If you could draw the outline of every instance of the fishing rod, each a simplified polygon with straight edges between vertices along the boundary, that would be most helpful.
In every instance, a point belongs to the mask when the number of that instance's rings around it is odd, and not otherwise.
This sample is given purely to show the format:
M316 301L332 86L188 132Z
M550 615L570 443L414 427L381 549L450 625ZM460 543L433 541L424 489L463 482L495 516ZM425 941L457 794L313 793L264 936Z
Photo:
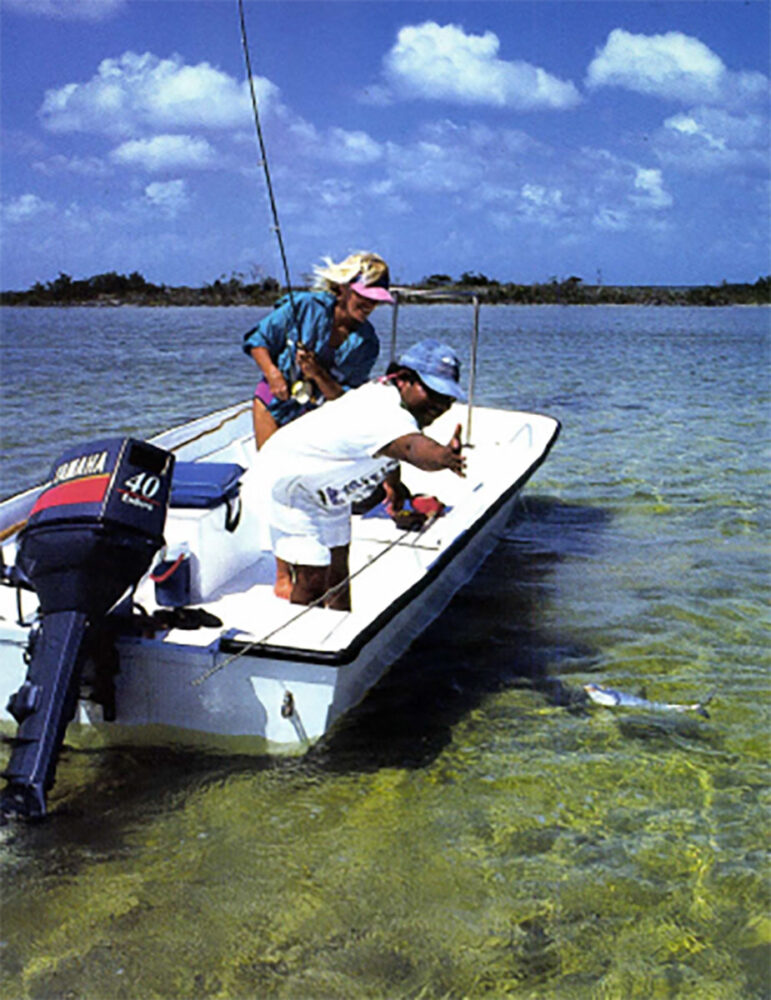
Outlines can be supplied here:
M276 235L285 278L285 285L289 299L292 317L297 336L294 350L291 359L291 394L299 403L305 403L311 398L312 388L308 382L301 379L297 381L296 349L305 349L302 339L296 301L294 297L287 257L283 240L271 178L266 149L261 124L255 88L248 41L243 0L237 0L239 15L242 44L249 86L251 100L260 154L260 165L263 169L273 222L273 229Z

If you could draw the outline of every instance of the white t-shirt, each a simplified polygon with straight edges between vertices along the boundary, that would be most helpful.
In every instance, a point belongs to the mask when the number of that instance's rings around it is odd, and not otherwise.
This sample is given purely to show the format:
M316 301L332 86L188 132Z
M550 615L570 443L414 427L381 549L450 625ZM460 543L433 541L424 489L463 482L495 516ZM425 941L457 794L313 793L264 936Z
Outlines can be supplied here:
M328 511L340 510L370 494L399 463L384 456L374 457L382 448L401 436L421 431L417 421L402 404L398 389L390 383L372 382L353 390L284 426L271 436L260 451L258 465L260 479L275 501L290 505L299 493L303 502Z

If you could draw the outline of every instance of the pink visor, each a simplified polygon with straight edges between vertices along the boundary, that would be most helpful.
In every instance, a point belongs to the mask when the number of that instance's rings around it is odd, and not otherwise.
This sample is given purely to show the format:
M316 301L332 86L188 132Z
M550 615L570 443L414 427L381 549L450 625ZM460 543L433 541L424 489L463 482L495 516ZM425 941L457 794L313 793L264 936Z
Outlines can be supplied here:
M356 293L362 297L380 302L386 302L393 303L394 300L387 288L379 285L366 285L358 281L356 281L350 284L350 288Z

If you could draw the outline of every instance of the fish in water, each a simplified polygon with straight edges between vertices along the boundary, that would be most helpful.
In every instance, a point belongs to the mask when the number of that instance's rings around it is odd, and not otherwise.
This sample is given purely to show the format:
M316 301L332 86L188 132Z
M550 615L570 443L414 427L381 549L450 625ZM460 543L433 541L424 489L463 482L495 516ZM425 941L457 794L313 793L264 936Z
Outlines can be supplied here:
M592 684L585 684L584 690L591 701L602 706L638 709L661 712L694 712L704 718L710 718L706 706L712 700L712 694L703 701L689 704L682 704L651 701L644 697L627 694L611 688L607 688Z

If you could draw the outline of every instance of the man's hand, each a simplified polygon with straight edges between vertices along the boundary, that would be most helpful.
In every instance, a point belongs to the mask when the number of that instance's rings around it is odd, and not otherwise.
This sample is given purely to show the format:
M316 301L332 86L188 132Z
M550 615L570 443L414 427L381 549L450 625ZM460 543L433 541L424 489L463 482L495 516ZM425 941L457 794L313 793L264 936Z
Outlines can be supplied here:
M449 453L447 467L461 477L465 476L466 459L462 456L461 451L462 446L461 439L462 427L458 424L452 437L447 447Z
M442 445L434 439L417 432L407 434L395 439L380 450L379 454L415 465L418 468L428 471L439 471L447 468L461 477L465 476L466 459L461 455L461 426L457 425L454 433L448 445Z

